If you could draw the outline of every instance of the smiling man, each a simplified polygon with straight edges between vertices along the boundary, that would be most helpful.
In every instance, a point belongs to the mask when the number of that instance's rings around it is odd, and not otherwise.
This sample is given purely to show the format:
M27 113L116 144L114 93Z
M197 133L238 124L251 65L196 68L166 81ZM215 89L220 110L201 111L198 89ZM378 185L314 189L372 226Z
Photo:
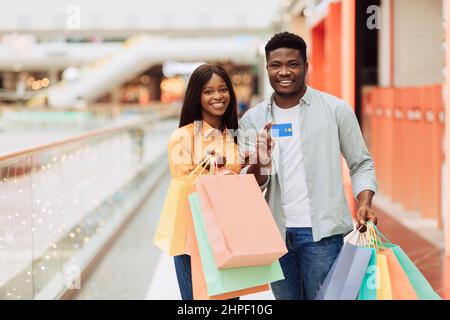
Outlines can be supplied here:
M253 173L263 190L267 188L265 195L280 230L286 240L288 253L279 260L286 279L271 284L275 299L314 299L321 285L342 247L344 235L352 230L353 224L344 191L341 168L341 156L343 155L350 170L353 192L359 204L357 227L362 226L361 232L365 232L364 222L369 220L376 223L377 219L371 209L372 198L376 190L376 181L373 161L364 142L358 122L351 106L343 100L305 85L308 66L305 41L299 36L286 32L273 35L265 48L269 79L274 92L270 99L259 104L247 112L240 121L238 139L241 153L254 153L257 161L243 169L242 173Z

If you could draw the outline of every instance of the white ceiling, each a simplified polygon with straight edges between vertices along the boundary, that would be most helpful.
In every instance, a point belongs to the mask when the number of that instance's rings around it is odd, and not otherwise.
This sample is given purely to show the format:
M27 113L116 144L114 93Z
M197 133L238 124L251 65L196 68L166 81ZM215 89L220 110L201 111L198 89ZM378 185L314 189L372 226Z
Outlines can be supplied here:
M34 32L53 31L68 33L94 30L99 31L118 31L122 30L143 31L224 30L266 30L270 27L274 14L285 5L289 5L290 0L129 0L123 1L101 0L42 0L38 1L22 0L0 0L0 32L21 31L30 31Z

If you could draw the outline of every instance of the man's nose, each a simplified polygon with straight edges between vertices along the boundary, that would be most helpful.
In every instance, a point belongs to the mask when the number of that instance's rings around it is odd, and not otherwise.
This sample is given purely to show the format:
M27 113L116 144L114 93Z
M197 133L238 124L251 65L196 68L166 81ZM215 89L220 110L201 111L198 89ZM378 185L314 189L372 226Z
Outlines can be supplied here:
M282 66L280 69L280 75L289 75L290 73L289 69L285 66Z

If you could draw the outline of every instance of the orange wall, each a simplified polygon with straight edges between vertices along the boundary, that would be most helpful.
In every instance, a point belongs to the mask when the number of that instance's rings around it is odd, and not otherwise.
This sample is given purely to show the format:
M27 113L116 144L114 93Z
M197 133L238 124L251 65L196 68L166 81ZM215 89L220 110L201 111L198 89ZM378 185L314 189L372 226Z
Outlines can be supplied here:
M308 82L311 86L320 90L324 90L324 82L325 74L324 76L325 52L325 45L324 41L325 37L325 25L322 21L312 29L312 34L311 53L309 58L310 62L309 71Z
M341 61L342 57L341 34L341 3L330 3L328 10L328 14L323 21L319 22L312 30L312 38L310 60L310 67L309 84L317 89L322 90L339 97L342 97L342 72Z
M343 48L342 65L344 72L342 72L342 98L353 106L355 106L355 101L356 67L355 63L356 59L356 36L355 32L356 18L355 14L356 10L356 0L342 0L342 44Z
M445 224L444 228L445 236L445 251L447 256L450 257L450 159L449 155L450 151L450 128L448 124L450 123L450 5L447 5L446 12L447 19L446 32L446 95L445 118L445 148L445 165L446 175L444 178L447 183L447 188L446 193L443 197L446 199Z
M327 36L325 38L325 54L326 58L325 71L325 91L335 96L342 97L342 85L341 78L342 68L341 59L342 55L341 36L341 3L331 3L329 6L329 14L325 20L325 28Z

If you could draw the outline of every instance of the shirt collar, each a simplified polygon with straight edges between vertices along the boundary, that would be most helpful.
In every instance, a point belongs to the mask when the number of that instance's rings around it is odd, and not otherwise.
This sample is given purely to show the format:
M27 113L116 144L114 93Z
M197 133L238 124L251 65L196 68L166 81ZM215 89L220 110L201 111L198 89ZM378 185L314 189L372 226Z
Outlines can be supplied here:
M302 98L300 98L299 103L300 105L303 101L307 106L311 106L311 102L312 94L313 89L308 85L306 85L306 90ZM268 109L271 110L271 108L274 102L275 94L274 92L271 97L267 106Z
M205 121L202 120L201 122L202 128L202 134L203 138L207 139L215 133L219 132L221 131L215 128L214 128ZM228 129L225 128L224 132L222 133L224 134L226 133L229 137L233 138L231 134Z

